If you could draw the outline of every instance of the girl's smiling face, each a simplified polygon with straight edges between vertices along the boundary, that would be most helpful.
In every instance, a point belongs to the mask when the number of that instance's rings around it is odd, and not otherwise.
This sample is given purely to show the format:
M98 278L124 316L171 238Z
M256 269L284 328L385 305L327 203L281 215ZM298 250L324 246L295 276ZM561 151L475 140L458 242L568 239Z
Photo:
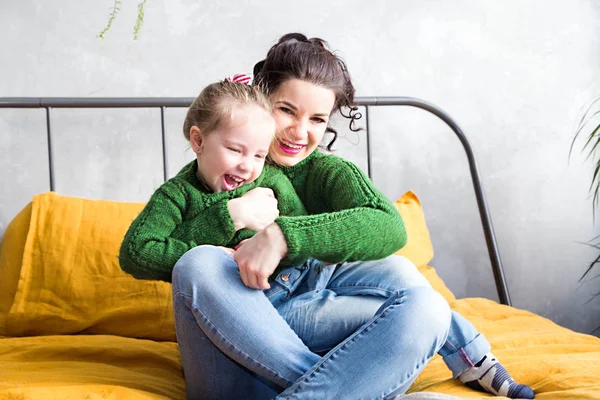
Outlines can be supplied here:
M244 184L250 183L257 179L263 170L264 162L275 133L275 123L273 118L266 110L254 105L245 105L234 108L230 119L224 122L214 131L204 134L194 125L190 132L190 138L195 148L199 149L197 157L198 163L198 175L210 188L213 192L230 191Z
M291 79L281 84L276 92L270 97L273 107L273 114L277 127L276 137L271 146L269 154L275 163L285 166L293 166L306 158L316 149L323 139L335 101L335 94L332 90L298 79Z

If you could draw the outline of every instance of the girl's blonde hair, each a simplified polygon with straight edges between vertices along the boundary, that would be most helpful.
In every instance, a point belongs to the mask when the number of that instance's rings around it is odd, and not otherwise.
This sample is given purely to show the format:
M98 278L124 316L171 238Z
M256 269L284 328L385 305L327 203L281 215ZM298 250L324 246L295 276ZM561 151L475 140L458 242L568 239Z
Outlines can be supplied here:
M183 132L186 139L190 141L190 130L193 126L197 126L204 135L208 134L220 127L225 118L231 118L235 107L246 105L255 105L263 109L270 114L271 112L271 106L269 101L265 94L257 87L227 80L209 84L206 88L205 87L189 108L183 126Z

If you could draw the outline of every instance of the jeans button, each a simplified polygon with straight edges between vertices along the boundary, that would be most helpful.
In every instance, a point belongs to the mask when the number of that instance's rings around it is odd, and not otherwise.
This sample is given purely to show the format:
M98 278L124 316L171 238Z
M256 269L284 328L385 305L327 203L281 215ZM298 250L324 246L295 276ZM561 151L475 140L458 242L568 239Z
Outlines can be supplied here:
M287 274L282 274L281 276L281 280L285 282L287 282L289 278L289 274L285 273Z

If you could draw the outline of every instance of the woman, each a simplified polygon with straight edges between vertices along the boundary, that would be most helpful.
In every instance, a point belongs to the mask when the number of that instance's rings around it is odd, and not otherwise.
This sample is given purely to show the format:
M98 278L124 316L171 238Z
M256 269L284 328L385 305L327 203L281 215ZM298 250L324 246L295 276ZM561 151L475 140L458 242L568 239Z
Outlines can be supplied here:
M469 385L507 395L526 395L525 386L515 384L507 373L500 386L481 379L481 375L504 377L505 370L488 354L489 344L466 320L451 311L445 301L405 258L391 255L406 243L406 235L402 221L394 207L351 162L315 151L328 128L330 115L353 104L354 89L344 63L327 49L323 41L289 33L282 38L255 68L256 81L269 95L278 129L277 139L270 150L271 159L288 176L311 216L275 218L274 210L268 207L268 193L251 193L227 203L231 219L222 222L230 226L247 226L249 219L265 228L239 246L232 256L213 246L199 246L186 253L175 265L172 279L177 334L189 398L340 398L390 398L406 391L432 356L439 350L457 378L468 373ZM307 263L282 271L271 283L267 279L282 261L301 255L312 256Z

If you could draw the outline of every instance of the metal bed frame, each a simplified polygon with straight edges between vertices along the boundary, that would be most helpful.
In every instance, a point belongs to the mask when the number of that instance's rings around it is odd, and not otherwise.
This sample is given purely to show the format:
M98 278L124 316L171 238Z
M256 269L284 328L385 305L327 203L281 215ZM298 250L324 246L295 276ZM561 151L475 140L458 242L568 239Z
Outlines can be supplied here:
M492 223L472 148L464 133L453 119L445 112L434 104L416 98L406 97L358 97L354 100L356 105L365 107L367 156L367 174L371 178L371 147L369 129L369 108L375 106L407 106L419 108L427 111L438 117L449 126L461 142L467 155L472 180L492 268L499 299L502 304L511 305L511 303ZM46 112L46 121L48 152L50 190L54 191L54 164L52 122L52 109L57 108L159 108L161 125L163 165L163 179L167 180L167 160L165 130L165 111L167 107L174 108L187 108L193 102L194 98L149 98L145 97L101 98L85 98L73 97L67 98L53 97L43 98L27 97L23 98L13 97L0 97L0 108L44 108Z

